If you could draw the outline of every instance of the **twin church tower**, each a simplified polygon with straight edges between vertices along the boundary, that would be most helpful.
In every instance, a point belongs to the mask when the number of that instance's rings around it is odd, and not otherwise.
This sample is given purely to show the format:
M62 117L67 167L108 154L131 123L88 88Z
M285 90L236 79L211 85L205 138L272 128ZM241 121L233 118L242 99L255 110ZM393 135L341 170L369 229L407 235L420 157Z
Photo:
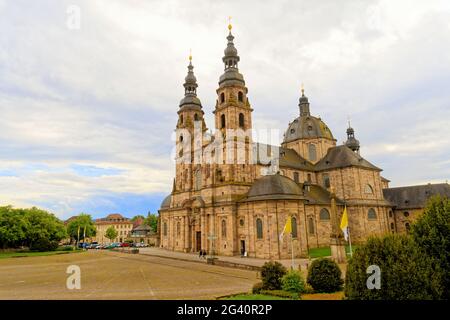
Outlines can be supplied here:
M262 145L254 142L251 135L253 110L247 97L248 89L238 67L240 59L235 46L231 23L223 58L224 72L220 77L215 108L215 135L208 134L201 102L197 95L197 80L194 74L191 55L189 59L188 72L184 84L185 94L179 105L176 140L176 173L171 194L165 198L159 211L159 227L161 247L172 250L190 252L205 250L210 253L222 255L236 255L244 253L248 256L277 259L290 257L290 245L278 237L288 217L292 215L292 230L294 251L297 256L305 256L309 248L327 246L330 242L332 201L336 210L339 215L346 204L354 242L363 241L371 234L380 234L389 231L389 216L390 204L384 199L382 189L387 187L387 180L380 176L381 170L361 157L359 153L359 143L352 128L347 129L348 140L342 145L337 146L331 131L321 119L311 115L309 102L303 91L299 101L299 116L289 124L281 146Z

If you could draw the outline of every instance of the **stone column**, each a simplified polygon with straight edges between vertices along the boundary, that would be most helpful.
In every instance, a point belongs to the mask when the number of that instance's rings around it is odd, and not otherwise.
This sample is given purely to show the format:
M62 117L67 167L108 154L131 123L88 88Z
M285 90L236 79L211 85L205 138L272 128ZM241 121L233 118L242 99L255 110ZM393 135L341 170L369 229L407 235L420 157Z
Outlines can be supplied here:
M232 244L231 242L232 248L232 254L235 255L239 254L239 240L237 234L237 204L236 204L232 206L231 225L231 234Z
M330 243L332 259L338 263L343 263L346 261L345 244L343 237L342 231L340 229L340 222L338 216L336 204L336 197L333 186L331 189L331 219L332 229L330 237Z
M190 217L186 216L184 218L184 252L189 252L189 218Z
M206 240L207 242L206 227L206 217L204 208L201 208L200 221L201 239L201 249L206 249L207 245Z

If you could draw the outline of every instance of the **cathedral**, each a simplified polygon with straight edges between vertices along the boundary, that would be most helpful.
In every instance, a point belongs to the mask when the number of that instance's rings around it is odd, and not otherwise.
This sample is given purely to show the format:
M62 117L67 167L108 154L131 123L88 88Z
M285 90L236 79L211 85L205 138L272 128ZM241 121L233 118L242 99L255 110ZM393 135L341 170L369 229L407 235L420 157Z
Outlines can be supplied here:
M252 140L252 107L247 97L248 89L238 66L240 59L229 24L229 32L223 58L224 72L219 78L216 104L213 112L215 117L215 134L209 133L204 118L204 111L200 100L197 96L197 80L193 72L192 57L189 57L188 72L184 82L185 94L179 105L176 127L176 173L171 194L163 200L159 212L160 246L166 249L185 252L197 252L205 249L209 254L226 255L241 255L269 259L285 259L291 257L291 247L296 257L306 257L310 248L329 246L333 211L340 218L345 205L347 209L352 243L364 242L367 236L395 232L396 226L393 203L386 199L384 189L388 188L389 181L380 175L382 170L362 157L359 150L360 145L351 126L347 128L347 141L339 146L330 129L320 117L313 116L314 110L303 90L299 99L299 114L287 127L281 147L258 143ZM280 237L288 216L292 217L292 237Z

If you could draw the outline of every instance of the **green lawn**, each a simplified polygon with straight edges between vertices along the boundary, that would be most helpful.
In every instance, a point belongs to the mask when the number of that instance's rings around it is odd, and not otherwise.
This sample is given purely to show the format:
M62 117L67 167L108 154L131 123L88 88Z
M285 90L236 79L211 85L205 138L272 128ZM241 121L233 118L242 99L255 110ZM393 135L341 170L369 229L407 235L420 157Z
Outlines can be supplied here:
M322 247L320 248L313 248L309 250L309 254L310 258L315 258L331 256L331 248L329 247ZM347 244L346 249L346 253L349 254L350 252L349 246ZM353 245L352 248L353 253L357 247L358 246Z
M290 300L285 298L275 296L259 294L241 294L233 296L220 299L223 300Z
M82 250L77 250L73 251L57 251L37 252L0 252L0 259L10 258L27 257L42 256L46 256L62 254L74 253L78 252L82 252Z

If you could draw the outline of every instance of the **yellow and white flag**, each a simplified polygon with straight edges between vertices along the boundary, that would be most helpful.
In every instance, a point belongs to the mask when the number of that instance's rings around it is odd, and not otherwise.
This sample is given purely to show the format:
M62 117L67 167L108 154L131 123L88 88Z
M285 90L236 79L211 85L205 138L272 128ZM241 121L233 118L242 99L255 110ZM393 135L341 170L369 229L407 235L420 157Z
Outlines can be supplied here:
M280 235L280 240L282 240L285 233L287 234L292 232L292 225L291 216L288 216L286 223L282 232Z
M341 229L344 235L345 240L348 241L349 236L348 219L347 210L345 205L344 209L340 225L340 229Z

